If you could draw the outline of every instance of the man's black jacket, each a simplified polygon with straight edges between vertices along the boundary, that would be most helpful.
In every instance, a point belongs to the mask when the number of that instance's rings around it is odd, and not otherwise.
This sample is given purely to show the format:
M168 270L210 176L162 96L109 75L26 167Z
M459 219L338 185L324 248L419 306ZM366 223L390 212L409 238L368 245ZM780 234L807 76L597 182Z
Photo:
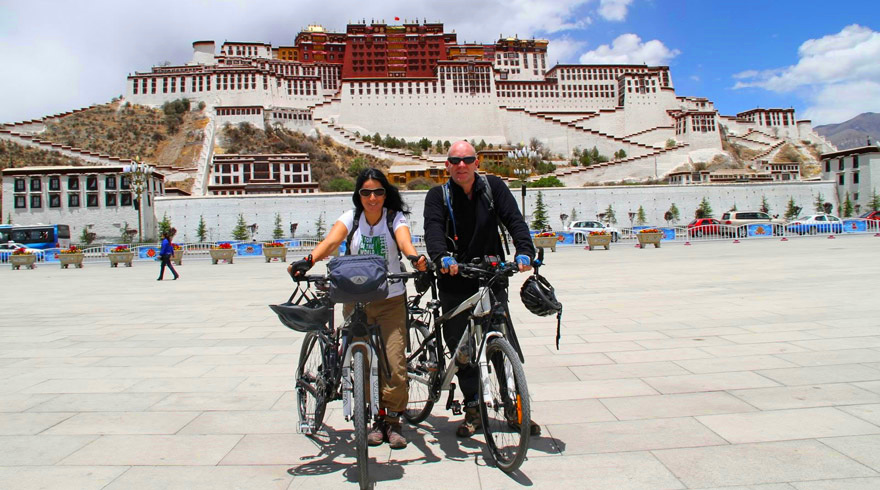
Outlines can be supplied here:
M490 255L505 257L495 215L507 229L512 239L517 255L525 255L533 260L535 256L535 249L527 226L510 190L502 180L494 176L485 176L493 195L495 214L491 213L482 186L483 180L476 177L472 193L473 199L469 199L460 186L450 179L449 186L455 220L454 231L441 186L436 186L427 192L424 210L424 237L429 257L432 261L439 262L440 257L451 254L459 262L468 262L474 258ZM459 291L463 293L476 290L477 285L474 281L455 276L439 274L438 285L442 291ZM458 240L454 240L456 233Z

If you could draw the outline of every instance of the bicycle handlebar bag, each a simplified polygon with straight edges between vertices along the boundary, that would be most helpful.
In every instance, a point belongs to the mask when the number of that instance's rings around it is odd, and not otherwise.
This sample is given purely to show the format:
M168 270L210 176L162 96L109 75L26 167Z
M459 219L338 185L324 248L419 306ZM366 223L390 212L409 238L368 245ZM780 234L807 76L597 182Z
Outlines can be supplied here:
M327 267L330 285L330 299L335 303L365 303L385 299L388 293L388 283L387 279L388 269L387 263L384 257L379 255L350 255L331 258Z

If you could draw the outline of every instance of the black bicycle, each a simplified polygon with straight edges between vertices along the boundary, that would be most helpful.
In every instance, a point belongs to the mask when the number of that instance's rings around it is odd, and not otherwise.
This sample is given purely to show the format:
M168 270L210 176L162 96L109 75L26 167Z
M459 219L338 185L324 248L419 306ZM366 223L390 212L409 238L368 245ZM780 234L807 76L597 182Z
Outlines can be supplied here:
M364 303L355 303L353 311L340 328L334 328L333 302L329 298L329 277L325 275L305 275L294 277L297 287L286 303L270 306L285 326L306 334L303 340L295 378L295 387L300 420L298 431L308 436L314 436L322 427L327 403L342 399L345 421L353 420L357 464L361 488L369 488L368 452L367 435L369 422L377 417L379 406L379 368L387 376L390 372L379 324L368 324ZM387 280L392 282L416 277L414 273L387 274ZM369 397L365 386L369 386Z
M497 465L502 471L509 473L518 470L526 455L530 433L530 403L525 373L518 353L507 339L512 325L505 308L493 295L492 286L502 278L507 278L519 271L516 263L503 263L492 256L467 264L459 263L459 274L479 280L479 291L463 302L454 310L441 315L435 281L430 284L431 298L424 306L420 304L428 289L423 290L408 300L409 337L407 355L407 365L409 400L404 416L410 423L417 424L425 420L440 397L443 390L449 390L446 408L457 415L462 413L461 402L454 399L455 385L452 381L459 364L478 366L480 374L480 413L486 442ZM451 318L466 312L469 316L468 327L452 354L445 352L441 333L443 324Z

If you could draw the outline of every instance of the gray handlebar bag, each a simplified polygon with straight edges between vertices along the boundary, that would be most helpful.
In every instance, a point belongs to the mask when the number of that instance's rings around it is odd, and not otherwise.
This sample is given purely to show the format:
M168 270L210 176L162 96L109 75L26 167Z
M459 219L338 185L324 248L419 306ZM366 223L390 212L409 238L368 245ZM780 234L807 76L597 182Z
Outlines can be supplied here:
M332 258L327 267L330 285L330 299L335 303L365 303L385 299L388 293L388 267L385 258L379 255L349 255Z

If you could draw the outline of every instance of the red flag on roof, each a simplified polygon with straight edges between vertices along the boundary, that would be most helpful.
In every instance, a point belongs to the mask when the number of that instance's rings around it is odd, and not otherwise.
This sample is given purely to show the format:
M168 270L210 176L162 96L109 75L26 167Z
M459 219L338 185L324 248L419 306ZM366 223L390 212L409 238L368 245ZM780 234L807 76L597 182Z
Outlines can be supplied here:
M400 19L399 17L395 17L394 19L395 21L399 21Z

